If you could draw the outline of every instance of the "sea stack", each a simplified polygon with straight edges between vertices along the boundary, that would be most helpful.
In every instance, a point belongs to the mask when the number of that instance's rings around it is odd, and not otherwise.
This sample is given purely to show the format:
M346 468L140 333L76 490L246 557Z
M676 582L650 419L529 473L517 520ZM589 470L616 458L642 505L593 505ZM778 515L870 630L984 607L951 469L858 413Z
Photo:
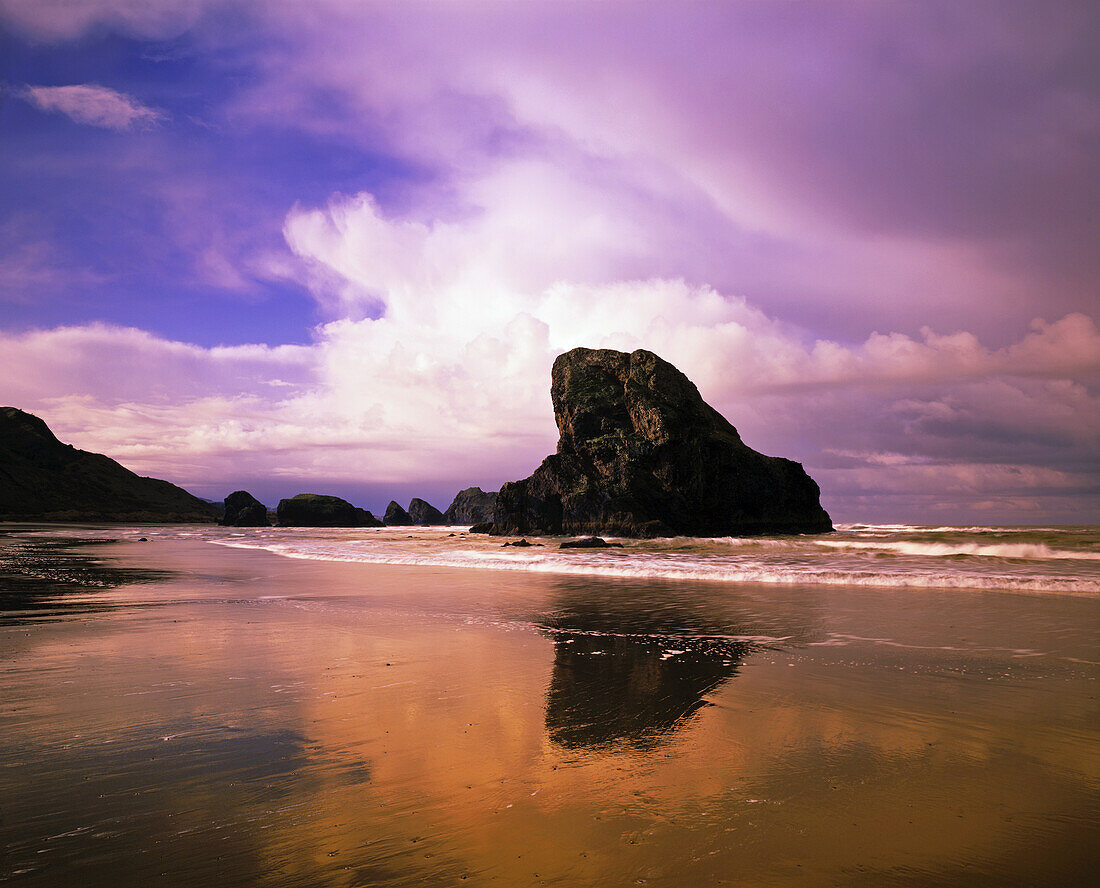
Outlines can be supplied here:
M217 507L164 480L141 477L104 455L79 450L58 440L42 419L14 407L0 407L0 521L54 521L212 523L217 520L219 511Z
M675 367L648 350L625 352L576 348L558 357L553 365L551 395L560 437L556 453L548 456L529 478L504 484L497 497L493 534L607 535L638 537L685 535L706 537L831 532L831 520L819 503L820 489L797 462L758 453L744 444L735 428L703 400L694 384Z
M408 512L395 501L391 501L388 505L382 522L387 526L409 526L414 523Z
M421 498L412 498L407 513L414 525L432 526L445 524L443 514L436 508Z
M339 497L314 494L300 494L290 498L280 500L277 510L278 525L283 526L328 527L380 527L382 523L368 511L354 506Z
M240 527L270 527L266 507L247 492L242 490L232 493L226 497L224 502L225 508L223 516L219 524L223 526Z
M460 491L443 515L444 523L451 525L472 525L488 521L492 521L497 499L497 492L486 492L475 486Z

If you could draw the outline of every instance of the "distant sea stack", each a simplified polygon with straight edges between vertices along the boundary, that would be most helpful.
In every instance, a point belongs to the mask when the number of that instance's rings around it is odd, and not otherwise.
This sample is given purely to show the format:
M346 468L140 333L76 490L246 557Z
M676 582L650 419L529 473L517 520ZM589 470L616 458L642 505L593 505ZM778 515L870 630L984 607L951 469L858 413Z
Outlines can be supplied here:
M171 523L214 522L220 513L217 507L166 481L139 476L104 455L83 451L60 442L40 418L13 407L0 407L0 521L164 522Z
M223 526L244 527L269 527L270 523L267 516L267 508L246 491L236 491L225 498L224 505L224 514L219 524Z
M497 499L497 492L485 492L479 487L470 487L459 492L452 503L443 514L444 523L448 525L472 525L492 521Z
M414 525L429 526L440 525L444 524L443 514L436 508L421 498L412 498L407 513Z
M551 396L560 437L556 453L546 458L529 478L502 485L494 513L494 534L613 535L635 537L685 535L706 537L831 532L831 520L819 503L820 489L797 462L760 454L744 444L734 426L703 401L696 387L675 367L649 351L624 352L578 348L557 357L552 370Z
M391 501L388 505L383 518L383 523L387 526L410 526L414 523L408 512L395 501Z
M277 510L278 526L293 527L377 527L383 524L368 511L354 506L339 497L315 494L300 494L290 498L280 500Z

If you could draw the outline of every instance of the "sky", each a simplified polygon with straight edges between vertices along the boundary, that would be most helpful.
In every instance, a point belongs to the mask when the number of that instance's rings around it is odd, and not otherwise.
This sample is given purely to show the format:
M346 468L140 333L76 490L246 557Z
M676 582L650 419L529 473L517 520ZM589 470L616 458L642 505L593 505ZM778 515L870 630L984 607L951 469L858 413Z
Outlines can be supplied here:
M529 474L557 443L548 379L554 356L575 346L652 350L679 367L754 449L803 462L835 521L940 524L1100 523L1100 55L1100 7L1083 2L701 2L406 0L0 0L0 387L0 401L40 415L61 439L215 500L244 487L269 505L299 492L334 493L375 511L420 495L442 509L467 485L491 489Z

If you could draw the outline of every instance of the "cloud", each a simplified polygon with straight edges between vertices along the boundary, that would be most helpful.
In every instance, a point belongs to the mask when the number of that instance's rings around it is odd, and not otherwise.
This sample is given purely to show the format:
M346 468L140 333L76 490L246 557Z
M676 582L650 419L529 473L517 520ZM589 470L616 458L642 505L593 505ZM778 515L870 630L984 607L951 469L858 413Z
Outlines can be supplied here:
M94 0L0 0L0 11L15 28L37 39L46 40L74 40L93 28L106 26L149 39L165 39L178 35L196 23L205 9L215 4L205 0Z
M85 268L66 268L63 262L58 260L57 250L49 242L40 240L17 241L18 234L13 231L14 226L4 225L0 227L0 235L10 235L12 239L7 250L0 253L0 303L30 304L39 293L67 288L100 284L105 282L104 276Z
M43 111L63 113L77 123L117 130L128 130L138 126L150 126L167 119L164 112L144 105L132 97L107 87L91 84L60 86L28 86L20 93L26 100Z
M637 245L629 206L620 218L601 192L544 187L555 180L526 165L521 172L494 173L459 196L466 214L449 219L387 215L370 193L335 198L321 208L296 207L286 218L286 237L321 299L339 308L340 318L316 327L312 346L204 349L102 324L0 337L0 360L29 371L0 385L0 397L36 409L78 445L106 451L143 471L165 475L215 497L235 486L240 473L286 479L281 494L295 493L308 478L330 485L409 486L450 492L474 482L488 487L527 474L553 446L556 437L548 395L549 368L556 354L575 346L652 349L681 368L757 449L802 460L825 489L825 502L842 517L867 517L906 508L961 510L980 500L992 512L1022 498L1066 508L1075 490L1089 498L1098 486L1092 455L1100 444L1100 335L1090 317L1074 313L1052 322L1038 320L1014 342L993 349L971 333L874 334L854 343L819 338L770 316L744 299L675 278L614 279ZM554 196L546 217L516 212L548 192ZM552 238L560 219L576 219L576 227ZM577 281L557 275L578 268Z
M221 57L229 44L249 70L218 110L219 122L234 128L284 126L422 166L435 196L502 159L568 147L607 162L605 172L624 164L663 170L669 206L722 220L716 235L686 246L673 237L683 267L660 271L747 295L770 314L809 317L831 335L859 328L915 329L929 318L1000 339L1041 311L1061 315L1086 308L1095 297L1100 127L1092 41L1098 12L1081 3L982 2L949 6L739 3L734 4L360 3L343 0L289 0L280 4L177 0L153 4L125 0L0 0L6 19L42 39L71 39L107 28L152 38L180 35L197 57Z
M578 344L604 344L626 348L657 342L684 366L698 365L694 377L727 393L798 392L827 387L930 383L999 376L1096 378L1100 373L1100 337L1090 316L1074 312L1051 324L1038 318L1020 341L999 349L988 348L971 332L942 334L926 326L918 336L873 333L857 345L817 337L768 316L745 300L676 278L644 277L661 225L654 207L624 202L617 186L580 185L571 190L555 168L524 163L500 166L460 194L470 213L461 222L387 217L370 194L336 198L323 209L296 208L286 219L285 238L298 256L345 282L332 290L349 312L361 298L385 304L384 318L364 325L368 329L438 330L450 339L496 331L522 314L545 326L548 347L560 351Z
M835 334L861 323L893 329L919 327L932 314L943 323L1001 337L1042 310L1060 315L1091 305L1097 272L1095 244L1100 122L1089 33L1097 21L1078 4L1051 3L1040 16L1030 4L970 4L949 9L837 4L570 4L380 5L369 9L333 0L319 17L312 5L282 4L266 24L291 40L263 53L265 74L233 100L229 112L237 123L282 117L290 125L360 140L428 166L449 187L517 157L549 157L558 165L568 148L605 163L597 175L610 179L643 168L663 174L664 182L643 185L681 219L709 215L720 223L713 238L689 224L683 238L664 237L659 254L676 251L681 273L728 291L749 293L764 310L783 315L806 314Z
M865 517L894 508L1014 510L1021 502L1072 514L1072 490L1096 516L1100 341L1095 324L1097 115L1088 12L1073 4L932 7L784 4L376 4L317 0L232 7L242 40L240 87L208 113L235 134L300 130L324 145L357 146L366 167L382 158L414 173L363 193L301 196L282 226L289 254L257 259L271 278L308 286L327 320L301 349L204 349L124 328L91 325L2 336L0 357L28 372L0 382L0 396L37 409L71 439L220 496L242 472L349 485L361 482L489 486L527 473L554 444L547 378L554 355L575 345L652 349L682 368L755 448L804 460L842 516ZM152 38L186 34L195 58L214 57L231 39L205 11L211 4L86 0L73 4L0 1L10 21L43 39L69 39L104 26ZM96 125L124 128L155 122L156 111L103 87L70 86L28 100ZM243 266L238 226L212 231L203 211L196 236L197 274L220 287L245 291L265 270Z
M208 348L161 338L142 330L96 323L16 333L0 331L0 352L21 370L4 381L3 394L11 404L30 403L57 396L93 400L107 406L136 402L174 404L206 397L250 396L267 392L270 378L306 385L310 380L314 357L309 347L252 345Z

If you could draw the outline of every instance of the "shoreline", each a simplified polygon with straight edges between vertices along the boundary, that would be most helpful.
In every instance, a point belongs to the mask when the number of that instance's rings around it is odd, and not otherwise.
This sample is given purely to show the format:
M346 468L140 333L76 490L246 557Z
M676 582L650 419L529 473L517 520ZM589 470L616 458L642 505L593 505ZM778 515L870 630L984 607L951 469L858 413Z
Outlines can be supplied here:
M23 885L54 885L62 873L92 886L146 878L164 884L319 884L341 879L349 867L375 885L627 884L639 879L661 888L693 884L899 883L899 873L921 873L921 884L963 885L978 877L995 883L1089 885L1094 872L1100 775L1095 763L1096 600L1061 596L900 595L889 590L614 579L290 559L189 538L71 548L87 571L106 571L121 583L50 595L47 613L0 611L0 677L7 703L0 711L0 794L8 801L0 838Z
M1100 527L966 528L865 525L840 526L834 534L791 537L613 539L617 546L609 549L559 549L559 544L570 537L546 537L526 548L513 548L492 537L469 533L460 526L400 526L376 528L226 528L203 525L12 524L6 534L64 538L70 531L123 540L147 536L153 545L171 539L198 539L225 548L266 551L291 560L413 566L521 574L715 583L726 587L757 583L769 586L856 587L903 592L968 592L1092 598L1100 595Z
M842 622L857 619L866 607L876 613L921 614L919 633L908 639L914 627L893 624L885 637L880 633L857 635L839 633L842 642L903 649L1016 654L1027 650L1032 624L1042 624L1041 615L1051 612L1074 612L1077 627L1100 624L1100 597L1088 594L1030 593L1004 595L1022 590L966 588L881 586L853 583L774 583L641 575L611 575L457 566L444 564L292 557L260 547L240 548L196 538L171 539L138 544L132 540L91 538L56 542L63 551L92 558L92 575L114 561L120 569L109 571L108 580L71 587L93 597L103 588L113 607L176 603L164 592L188 592L213 570L222 572L219 587L240 592L228 601L278 601L302 598L300 584L328 589L321 598L390 603L397 599L416 606L426 604L425 591L438 583L464 596L487 597L508 603L520 600L536 602L535 610L502 611L509 626L527 622L537 631L558 632L545 621L554 610L544 602L558 590L606 589L596 600L620 621L629 625L631 597L639 593L660 594L685 606L682 615L699 608L753 615L770 625L785 615L800 624L795 614L806 610L837 615ZM744 642L815 647L837 646L837 639L807 636L803 631L704 632L688 618L689 635ZM965 642L986 615L999 619L1006 613L1030 614L1009 627L1018 640L986 649ZM928 637L949 630L958 638L939 647L926 645ZM1066 662L1100 666L1100 645L1094 645L1096 658L1066 657ZM259 598L252 595L253 586L274 581L281 584ZM612 632L624 637L661 636L662 632ZM402 590L382 595L372 587ZM665 635L676 637L681 634L674 624ZM899 594L917 590L918 595Z

